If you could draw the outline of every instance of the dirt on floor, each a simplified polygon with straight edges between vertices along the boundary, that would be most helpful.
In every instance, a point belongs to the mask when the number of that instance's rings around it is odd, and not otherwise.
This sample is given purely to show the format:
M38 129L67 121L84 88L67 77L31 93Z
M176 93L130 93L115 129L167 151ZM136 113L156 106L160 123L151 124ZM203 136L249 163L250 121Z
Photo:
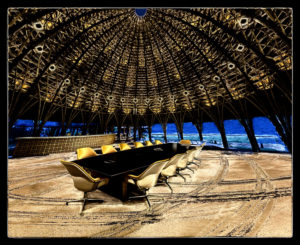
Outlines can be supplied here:
M159 183L149 191L150 195L151 209L147 206L145 199L134 199L123 202L117 197L101 189L88 193L89 197L99 198L105 201L100 203L92 202L86 204L82 215L78 215L82 203L76 202L66 205L66 201L83 198L83 193L75 188L71 177L59 160L76 160L76 153L62 153L43 156L8 159L8 219L7 236L13 238L87 237L94 238L102 238L106 237L119 238L190 237L194 238L211 237L293 237L292 216L292 161L291 154L233 152L210 150L203 150L201 154L201 161L198 162L199 166L191 165L193 172L187 169L182 172L186 174L186 183L180 176L170 177L169 182L173 189L173 194L164 183Z

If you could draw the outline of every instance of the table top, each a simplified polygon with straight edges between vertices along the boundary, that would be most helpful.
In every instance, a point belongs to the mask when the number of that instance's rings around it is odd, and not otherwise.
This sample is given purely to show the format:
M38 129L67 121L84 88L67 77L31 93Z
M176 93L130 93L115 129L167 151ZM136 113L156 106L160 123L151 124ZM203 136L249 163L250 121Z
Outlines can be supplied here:
M187 146L183 146L177 143L168 143L159 145L147 146L140 148L134 148L130 150L120 151L114 153L104 154L96 156L73 161L82 166L89 169L97 172L105 177L113 178L118 176L122 176L129 173L137 171L141 172L145 169L151 164L159 160L168 159L177 154L186 152L189 147Z

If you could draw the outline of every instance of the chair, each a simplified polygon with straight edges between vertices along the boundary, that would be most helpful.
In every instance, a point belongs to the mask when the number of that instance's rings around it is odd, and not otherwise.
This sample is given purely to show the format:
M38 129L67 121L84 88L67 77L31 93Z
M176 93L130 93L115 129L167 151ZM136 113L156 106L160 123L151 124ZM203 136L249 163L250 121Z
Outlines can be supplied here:
M135 149L136 148L144 147L144 145L140 142L134 142Z
M194 157L195 160L200 161L200 160L199 156L202 150L206 143L204 141L204 143L197 147L196 146L197 152Z
M117 152L117 150L111 145L103 145L102 147L101 145L102 154L105 154Z
M191 145L191 141L189 140L181 140L179 143L183 145Z
M129 174L127 177L127 182L137 186L139 190L143 192L143 195L129 197L129 199L137 198L141 198L145 197L147 201L149 208L151 207L150 200L149 202L148 196L149 196L147 192L148 192L150 188L154 187L157 183L158 178L163 168L164 168L168 161L168 159L164 160L160 160L153 163L145 170L140 174L136 176L136 175Z
M132 148L126 143L121 143L119 144L120 150L121 151L125 150L129 150Z
M146 146L152 146L153 145L151 141L145 141Z
M82 199L76 200L66 201L66 205L71 202L83 202L80 212L81 215L82 213L85 205L87 201L99 201L103 202L103 200L97 199L87 198L87 192L90 192L95 190L102 186L107 185L110 179L106 178L96 177L92 177L84 168L77 164L73 162L69 162L67 161L61 160L61 162L68 171L71 176L72 177L75 188L85 193Z
M188 160L188 153L185 153L184 156L177 161L176 169L176 173L181 177L183 178L186 183L186 180L183 175L185 175L179 172L182 171L186 169L188 169L192 171L193 173L194 171L187 166ZM189 175L191 177L189 174L185 174L186 175Z
M173 190L168 182L168 179L173 176L176 176L177 174L177 163L181 158L185 156L185 153L181 154L177 154L170 159L161 172L161 176L163 177L163 180L170 189L171 191L172 194L173 192Z
M199 166L199 163L198 165L195 161L194 163L195 157L195 156L198 152L200 150L196 148L188 151L187 152L188 156L187 157L187 165L196 164L194 165Z
M157 140L155 140L155 143L156 145L163 144L161 141Z
M93 149L89 147L84 147L86 148L80 148L76 150L77 154L77 159L81 159L94 156L98 156L98 155Z

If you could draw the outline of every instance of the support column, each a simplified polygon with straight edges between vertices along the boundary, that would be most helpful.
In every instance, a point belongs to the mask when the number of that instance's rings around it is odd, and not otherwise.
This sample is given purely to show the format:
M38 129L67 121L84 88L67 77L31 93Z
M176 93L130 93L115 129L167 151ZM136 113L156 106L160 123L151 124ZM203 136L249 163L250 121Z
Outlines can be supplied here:
M166 133L167 129L167 123L163 123L162 125L161 123L164 135L164 140L166 144L167 142L167 131Z
M183 126L185 113L184 112L180 112L178 113L172 113L173 118L176 126L179 138L179 140L182 140L183 138Z
M87 123L85 122L84 121L83 126L81 129L82 131L82 135L86 135L87 133Z
M227 139L224 125L223 121L218 121L220 122L215 122L216 125L221 135L223 145L224 149L229 149L229 147Z
M129 134L130 128L128 124L126 124L126 141L129 141Z
M193 122L193 123L197 130L199 135L200 141L203 141L203 137L202 133L203 125L202 121L196 121L198 122Z
M290 152L292 153L292 142L291 135L290 135L286 132L285 131L283 127L278 119L275 115L269 115L268 117L272 123L275 127L281 139L284 143L289 151Z
M148 131L149 141L152 141L152 126L150 125L148 125Z
M137 132L136 124L134 124L133 127L133 138L135 142L137 138L136 135L136 130Z
M240 122L244 128L247 134L249 141L251 145L253 153L254 152L259 152L260 150L258 143L256 139L253 127L253 123L252 118L244 118L246 119L241 119Z
M177 131L179 136L179 140L182 140L183 138L183 127L177 127Z
M141 139L142 133L142 129L140 125L138 127L138 136L139 142Z
M164 136L164 140L166 144L167 142L167 125L169 118L170 114L168 113L164 114L156 114L156 118L157 118L162 128Z
M121 126L119 123L117 126L117 140L120 141L121 139L120 140L121 130Z

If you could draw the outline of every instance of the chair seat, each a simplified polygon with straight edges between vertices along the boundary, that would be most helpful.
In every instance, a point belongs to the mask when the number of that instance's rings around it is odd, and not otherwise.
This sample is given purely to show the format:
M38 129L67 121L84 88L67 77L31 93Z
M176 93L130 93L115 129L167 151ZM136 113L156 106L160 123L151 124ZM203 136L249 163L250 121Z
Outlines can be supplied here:
M161 175L164 176L168 176L168 177L176 175L176 171L177 167L176 165L173 165L169 166L169 167L162 170Z
M188 158L184 157L183 158L179 160L177 164L177 168L185 168L187 164L187 159Z

